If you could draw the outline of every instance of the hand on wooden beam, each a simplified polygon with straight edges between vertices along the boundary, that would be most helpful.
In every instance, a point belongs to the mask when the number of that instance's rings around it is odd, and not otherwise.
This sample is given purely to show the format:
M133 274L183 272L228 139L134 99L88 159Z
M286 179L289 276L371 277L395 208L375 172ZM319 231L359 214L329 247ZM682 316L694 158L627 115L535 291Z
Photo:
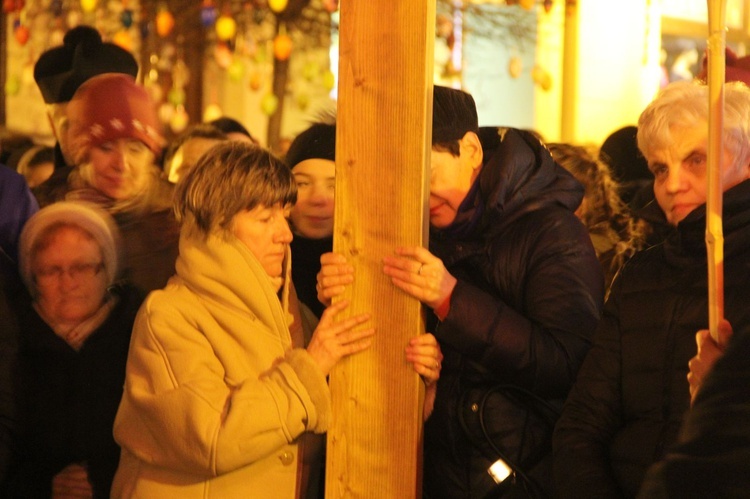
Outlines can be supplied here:
M415 371L422 377L427 387L436 383L440 376L443 356L439 345L435 337L430 332L411 339L406 348L406 360L412 364Z
M390 277L394 285L434 309L444 303L451 295L457 281L448 271L441 260L422 247L405 247L396 249L397 256L389 256L384 258L384 273Z
M353 330L370 319L370 314L362 314L334 323L334 317L349 305L349 301L343 300L331 306L325 310L308 346L307 350L326 376L338 361L345 357L362 351L370 347L375 330L371 328L358 331Z
M345 290L347 286L354 282L354 267L348 263L346 257L340 254L331 252L325 253L321 256L321 269L317 275L317 284L318 300L327 307L331 305L332 298L341 295Z

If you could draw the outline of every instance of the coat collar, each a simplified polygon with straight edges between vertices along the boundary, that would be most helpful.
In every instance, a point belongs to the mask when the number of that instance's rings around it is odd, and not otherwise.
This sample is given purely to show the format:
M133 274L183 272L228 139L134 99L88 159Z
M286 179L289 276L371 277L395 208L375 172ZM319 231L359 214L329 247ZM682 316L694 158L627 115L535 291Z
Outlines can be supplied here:
M289 284L291 280L291 257L288 247L284 265L285 283L277 294L261 264L244 244L232 235L222 236L215 234L204 237L195 233L184 226L180 236L178 259L176 263L177 276L183 280L186 286L208 303L224 308L228 308L239 314L248 315L277 330L287 332L291 318L289 314Z

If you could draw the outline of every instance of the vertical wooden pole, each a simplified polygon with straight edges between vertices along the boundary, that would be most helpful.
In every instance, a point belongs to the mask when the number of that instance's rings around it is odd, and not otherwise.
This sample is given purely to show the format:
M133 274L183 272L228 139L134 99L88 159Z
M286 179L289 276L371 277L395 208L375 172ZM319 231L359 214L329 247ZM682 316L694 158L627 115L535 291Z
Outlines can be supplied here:
M382 272L382 258L397 246L427 244L427 227L428 165L431 133L435 0L340 0L340 51L336 167L336 198L334 250L347 256L356 269L355 282L344 297L352 301L347 313L372 312L376 338L371 350L343 361L331 374L334 417L327 437L326 498L421 498L422 382L405 360L404 349L409 339L425 331L421 303L396 289Z
M723 123L725 64L725 30L726 0L708 0L709 35L708 40L708 74L707 82L709 90L709 119L707 172L707 201L706 238L708 262L708 302L709 332L714 339L718 341L718 325L724 315L723 229L722 219L723 203L723 191L721 178L723 150Z

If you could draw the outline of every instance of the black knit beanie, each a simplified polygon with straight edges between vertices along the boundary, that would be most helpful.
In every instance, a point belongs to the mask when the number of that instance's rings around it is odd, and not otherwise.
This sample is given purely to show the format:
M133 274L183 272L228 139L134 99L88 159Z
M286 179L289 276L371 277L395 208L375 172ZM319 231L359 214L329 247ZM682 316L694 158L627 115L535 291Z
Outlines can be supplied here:
M476 107L473 97L469 94L463 91L447 87L435 85L433 93L432 143L433 144L445 143L461 139L469 131L478 132L478 120Z
M315 123L306 130L302 132L294 139L289 148L286 155L286 163L291 170L300 162L310 159L322 159L335 161L336 141L336 124L331 124Z

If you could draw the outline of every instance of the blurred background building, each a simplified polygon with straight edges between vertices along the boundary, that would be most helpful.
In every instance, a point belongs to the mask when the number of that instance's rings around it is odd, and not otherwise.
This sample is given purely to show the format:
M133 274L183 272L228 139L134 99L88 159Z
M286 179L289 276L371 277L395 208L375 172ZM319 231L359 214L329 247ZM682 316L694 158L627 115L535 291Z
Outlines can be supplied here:
M132 51L140 63L139 78L159 104L159 114L169 134L178 134L191 124L227 115L239 121L272 150L282 153L289 140L319 115L335 109L338 62L338 25L340 21L337 0L4 0L0 38L0 76L4 90L0 104L0 123L3 133L26 133L41 141L53 142L41 97L33 79L33 65L41 52L60 43L66 30L80 24L93 25L107 39ZM548 141L600 144L613 130L635 123L639 114L660 87L670 80L692 78L699 70L707 39L707 1L699 0L437 0L434 82L463 88L475 95L482 125L506 125L535 130ZM743 56L750 36L750 0L727 0L727 45Z

